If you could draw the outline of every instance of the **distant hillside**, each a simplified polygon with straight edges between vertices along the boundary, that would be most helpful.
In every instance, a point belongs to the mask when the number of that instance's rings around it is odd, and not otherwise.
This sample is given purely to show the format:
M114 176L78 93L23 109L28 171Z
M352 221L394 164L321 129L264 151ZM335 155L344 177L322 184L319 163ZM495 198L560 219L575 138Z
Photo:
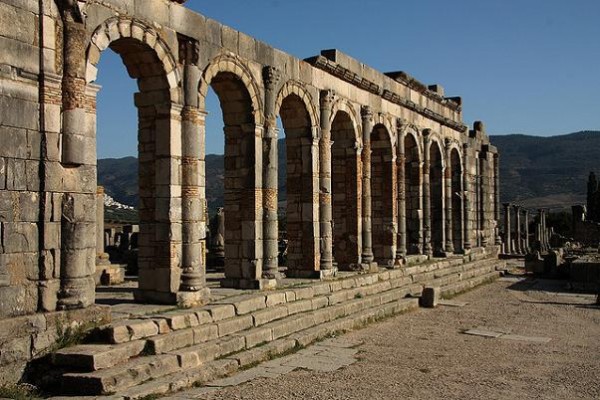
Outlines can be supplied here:
M587 175L593 170L600 174L600 131L586 131L565 135L550 137L540 137L524 135L503 135L491 136L492 142L500 151L501 201L518 201L528 207L568 208L572 204L585 202ZM137 206L137 188L138 170L137 159L133 157L118 159L104 159L98 161L100 184L104 185L107 193L123 204ZM224 158L220 155L206 155L207 195L210 210L223 205ZM279 172L279 189L283 200L285 195L285 147L280 140L279 151L280 165L284 166Z
M569 208L573 203L585 203L587 177L590 171L600 172L600 131L584 131L566 135L547 137L542 137L522 135L503 135L491 136L492 143L498 147L500 155L501 195L502 201L518 201L529 207Z

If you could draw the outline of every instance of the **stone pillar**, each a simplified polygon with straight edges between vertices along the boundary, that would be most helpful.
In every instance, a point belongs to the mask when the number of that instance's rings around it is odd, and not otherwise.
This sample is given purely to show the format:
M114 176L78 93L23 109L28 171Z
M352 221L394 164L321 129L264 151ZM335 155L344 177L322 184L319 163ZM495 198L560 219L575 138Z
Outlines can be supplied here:
M471 189L470 158L470 154L469 156L470 146L468 143L463 143L463 161L464 165L463 170L463 186L464 190L463 195L464 212L463 216L464 220L464 250L467 254L471 249L472 228L471 213Z
M431 225L432 227L431 212L431 198L430 175L430 147L431 145L430 130L426 129L423 133L424 137L424 155L423 178L423 209L424 231L424 255L433 256Z
M511 211L511 203L503 203L505 213L504 218L504 242L505 248L504 252L507 254L511 254L513 249L512 250L511 228L512 230L511 223L511 219L510 215Z
M328 90L320 92L320 106L321 116L320 120L321 128L321 134L319 146L319 175L320 181L319 188L319 214L320 244L320 268L322 277L335 274L333 262L333 213L332 206L331 145L332 106L335 99L335 95L333 91Z
M362 166L362 241L363 248L361 257L362 263L369 269L374 261L374 256L372 250L371 197L371 134L374 126L372 109L368 106L363 106L361 110L363 135Z
M181 127L182 143L181 180L182 244L182 270L180 288L177 298L177 302L180 306L189 307L205 304L210 300L210 291L206 286L203 243L206 239L206 225L204 209L205 200L201 189L204 173L204 166L205 138L201 128L204 124L205 114L199 110L199 101L197 91L202 73L198 67L199 47L197 41L180 35L179 39L180 49L180 61L184 66L183 86L184 90L184 106L181 113Z
M446 223L445 227L446 231L446 238L445 251L448 253L454 253L453 230L453 220L452 216L453 214L452 195L453 197L452 188L452 175L453 175L451 159L451 146L452 142L448 139L445 140L445 149L446 165L444 177L445 191L445 211Z
M104 187L98 185L96 200L97 198L96 211L96 255L97 253L96 265L103 265L110 264L109 257L105 251L105 247L104 220L104 200L105 194Z
M398 267L407 254L407 233L406 192L406 178L405 161L406 163L404 125L406 125L399 119L397 124L398 130L398 141L397 146L398 152L396 161L398 178L397 180L398 206L398 230L396 254L396 259L395 263Z
M521 211L521 207L517 205L514 205L513 208L514 208L515 218L515 253L518 254L522 254L521 241L522 237L521 232L521 221L520 217Z
M496 224L495 225L495 244L499 247L502 243L502 239L500 235L499 225L500 221L500 184L499 161L499 156L496 152L494 155L494 216Z
M278 152L278 141L276 100L281 74L279 70L271 66L266 66L263 71L263 78L265 86L265 128L263 142L263 188L263 216L264 220L263 227L263 255L264 259L262 277L263 281L263 287L271 287L276 285L276 280L281 278L278 268Z
M530 253L529 234L529 210L525 209L523 210L524 214L524 236L525 234L524 241L524 249L523 249L526 254Z
M61 237L60 264L60 289L58 293L57 309L62 310L86 307L94 303L95 293L95 281L93 275L96 269L96 230L95 226L96 212L96 198L95 181L92 188L89 182L89 173L96 168L92 160L95 160L95 139L86 133L87 122L86 109L85 51L87 33L80 13L78 2L64 2L59 3L63 25L63 58L62 97L61 164L70 167L70 193L63 193L61 204L55 204L60 210Z
M489 180L489 173L488 152L484 150L480 155L479 161L480 165L479 182L481 195L480 198L480 218L481 246L484 247L488 246L490 220L489 209L490 211Z

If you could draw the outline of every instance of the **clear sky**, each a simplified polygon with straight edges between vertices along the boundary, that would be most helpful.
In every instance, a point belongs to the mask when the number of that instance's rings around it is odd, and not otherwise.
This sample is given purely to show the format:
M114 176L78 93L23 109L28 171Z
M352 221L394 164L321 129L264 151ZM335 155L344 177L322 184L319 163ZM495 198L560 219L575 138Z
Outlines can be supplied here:
M438 83L444 86L447 96L463 96L464 121L470 125L475 120L484 120L489 134L521 133L546 136L569 133L581 130L600 130L600 0L265 0L222 0L218 1L188 0L186 6L300 58L316 55L323 49L336 48L383 72L401 70L428 84ZM98 98L98 158L137 155L137 116L132 100L137 85L128 76L118 57L106 51L101 60L98 83L103 86ZM223 153L222 123L217 100L213 93L207 105L210 115L207 121L207 153Z

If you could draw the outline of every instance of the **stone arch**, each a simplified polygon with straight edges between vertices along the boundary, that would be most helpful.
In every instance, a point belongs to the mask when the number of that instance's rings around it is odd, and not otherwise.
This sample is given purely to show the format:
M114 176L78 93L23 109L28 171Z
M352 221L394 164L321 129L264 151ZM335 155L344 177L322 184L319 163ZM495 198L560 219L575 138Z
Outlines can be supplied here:
M395 152L391 133L387 126L382 122L376 123L370 136L371 146L371 193L373 252L376 262L381 265L391 265L395 257L397 232L396 218L397 212L397 196Z
M201 109L205 109L205 102L208 90L215 78L220 74L229 74L234 76L245 87L252 105L252 111L254 118L254 123L262 126L264 122L263 111L263 105L261 91L257 83L258 81L254 76L251 71L239 57L233 54L223 54L213 59L205 69L200 81L199 88L199 94L200 98L199 103Z
M109 48L119 55L130 77L137 80L139 92L135 94L135 104L138 110L139 188L138 209L139 213L138 254L139 288L135 295L137 301L170 302L180 285L180 259L170 256L168 252L181 246L173 238L173 231L179 229L179 221L173 216L168 207L161 207L161 204L169 204L177 194L170 190L181 183L172 181L179 167L177 156L181 151L177 141L170 139L181 135L181 131L172 122L180 119L180 75L174 55L168 45L153 28L139 20L121 17L112 17L103 22L94 30L87 48L85 61L86 107L87 118L95 118L95 98L97 86L93 84L97 77L99 61L103 51ZM96 139L95 124L87 124L94 126L93 138ZM158 140L169 145L158 146Z
M276 99L275 112L280 115L285 135L285 172L280 170L279 179L286 182L286 227L288 243L287 260L288 271L314 271L318 269L315 264L319 259L318 232L319 219L317 203L319 186L319 178L317 166L319 153L318 142L314 134L318 123L317 115L312 98L306 89L296 82L290 81L283 86ZM279 201L283 200L279 195Z
M404 136L405 162L404 166L405 170L406 221L407 249L407 254L421 254L423 249L423 229L422 210L423 206L422 195L422 151L420 145L420 140L417 129L408 129Z
M444 217L444 155L444 148L441 144L440 140L436 136L432 136L428 149L429 153L429 160L430 208L429 214L431 219L431 243L434 254L441 254L444 250L445 230Z
M215 58L205 69L200 80L198 88L200 110L204 110L209 86L215 91L222 111L225 139L224 158L225 174L224 178L225 246L224 263L225 279L221 281L221 286L249 288L257 288L262 275L262 229L263 209L254 205L262 203L260 196L262 177L262 166L263 106L260 89L250 70L236 55L224 54ZM206 177L202 176L200 186L206 187ZM210 133L203 132L203 136Z
M285 99L292 95L297 96L299 100L303 103L306 111L310 119L311 128L319 126L319 119L317 110L313 98L308 90L301 83L294 81L288 81L282 87L278 94L275 105L275 110L280 110Z
M360 118L359 114L354 106L348 101L342 98L337 98L332 106L332 110L330 120L331 125L333 125L335 119L338 115L339 112L346 114L352 126L357 142L362 142L362 124L359 122Z
M458 144L453 143L450 148L449 153L449 158L447 162L451 172L450 178L451 182L450 186L451 192L449 198L451 198L451 210L452 232L452 240L454 251L458 252L463 249L463 235L464 231L463 226L463 178L462 157Z
M85 70L86 83L91 83L95 81L97 76L97 65L99 61L101 52L110 47L122 57L126 65L130 65L128 72L132 78L140 79L164 74L168 89L178 88L181 80L181 75L177 67L176 59L168 45L153 28L138 20L120 17L113 17L98 26L92 35L88 48ZM162 71L156 71L156 62L161 66ZM122 43L121 47L114 48L113 43ZM129 63L126 58L131 58Z
M345 101L337 101L333 107L331 129L331 138L332 142L331 151L332 174L331 178L332 194L333 240L333 254L340 270L349 270L358 267L360 263L361 245L361 210L362 188L361 169L362 171L361 156L362 142L356 121L356 113L353 107Z

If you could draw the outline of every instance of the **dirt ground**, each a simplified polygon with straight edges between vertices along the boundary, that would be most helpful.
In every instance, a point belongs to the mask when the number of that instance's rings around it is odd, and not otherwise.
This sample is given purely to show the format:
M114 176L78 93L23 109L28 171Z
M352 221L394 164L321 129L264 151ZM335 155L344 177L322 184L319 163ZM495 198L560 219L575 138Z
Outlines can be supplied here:
M222 389L196 397L213 400L228 399L487 399L600 399L600 308L594 305L596 296L567 294L563 282L505 278L453 299L468 304L463 307L441 306L435 309L423 309L387 320L348 334L348 339L364 342L358 347L357 362L336 371L327 373L304 370L297 370L275 378L260 378L241 385ZM522 341L466 335L462 331L477 327L524 336ZM530 341L550 338L549 342Z

